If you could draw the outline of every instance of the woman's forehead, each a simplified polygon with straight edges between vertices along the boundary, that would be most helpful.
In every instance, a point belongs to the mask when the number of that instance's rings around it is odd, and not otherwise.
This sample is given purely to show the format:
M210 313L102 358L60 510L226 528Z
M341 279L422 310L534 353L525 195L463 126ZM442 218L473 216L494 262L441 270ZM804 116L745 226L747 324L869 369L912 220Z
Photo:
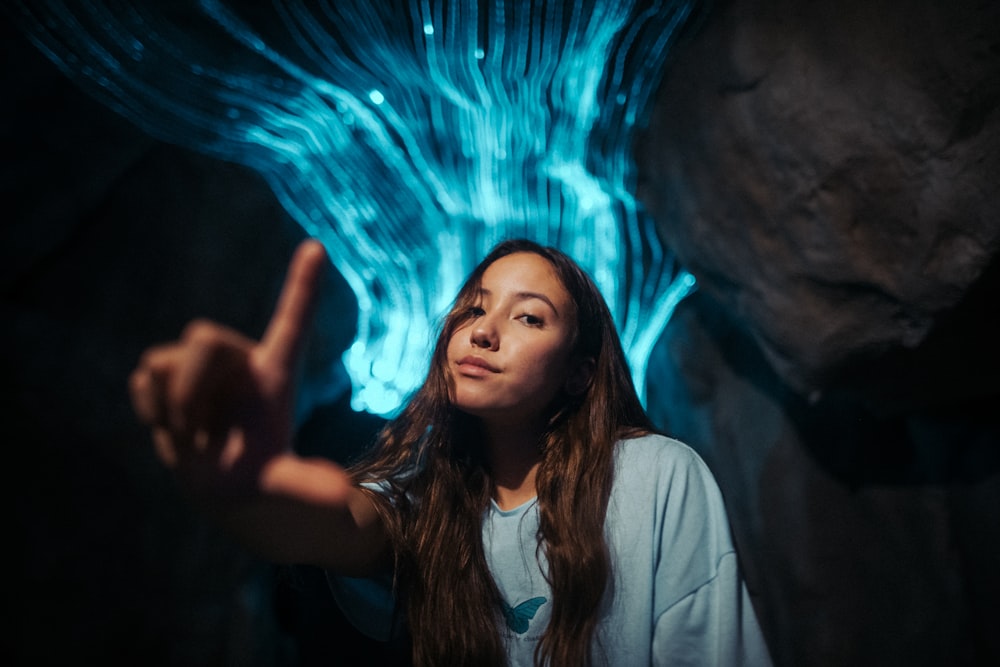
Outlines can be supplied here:
M492 263L483 273L477 289L471 294L472 298L485 305L506 302L512 307L517 304L535 302L552 311L557 319L575 321L577 309L575 302L564 285L555 268L545 257L532 253L521 252L505 256Z
M550 300L571 301L570 296L551 263L539 254L521 252L501 257L486 268L479 285L481 293L498 294L502 292L521 293L538 293L546 295Z

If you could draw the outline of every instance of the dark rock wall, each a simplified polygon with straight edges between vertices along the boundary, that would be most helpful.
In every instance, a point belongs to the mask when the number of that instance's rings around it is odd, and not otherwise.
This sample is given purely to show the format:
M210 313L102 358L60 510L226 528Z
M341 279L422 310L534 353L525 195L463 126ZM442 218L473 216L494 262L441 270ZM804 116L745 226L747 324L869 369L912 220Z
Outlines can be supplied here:
M639 153L642 196L659 219L663 235L700 279L700 291L683 303L653 354L649 406L655 421L702 452L720 481L759 616L778 665L1000 665L1000 455L997 334L1000 150L1000 78L997 3L921 2L902 10L887 2L718 2L676 51ZM9 26L2 23L4 202L0 271L2 409L16 550L7 651L16 664L273 665L306 664L382 664L396 655L354 635L325 598L316 572L277 570L254 559L186 508L152 455L146 434L130 417L125 379L144 346L176 336L188 318L207 315L256 335L267 319L288 257L301 235L254 173L155 142L77 91ZM301 448L343 460L368 443L380 422L349 411L342 396L302 425ZM331 271L310 358L319 382L352 335L355 304L344 282Z
M703 23L674 52L645 136L637 145L642 197L657 218L662 235L699 279L700 291L682 305L656 350L650 373L675 380L650 384L649 407L659 423L700 450L716 473L727 499L747 575L776 660L783 665L983 665L1000 663L1000 578L995 569L1000 560L1000 366L998 306L1000 302L1000 4L969 2L778 2L737 0L716 3Z
M866 361L894 347L918 348L944 312L956 306L993 260L1000 241L1000 198L995 195L1000 164L1000 8L995 3L959 2L799 2L736 0L717 4L692 40L676 50L646 137L638 144L645 199L660 221L664 237L712 293L749 324L759 344L784 379L803 391L823 387L853 362Z

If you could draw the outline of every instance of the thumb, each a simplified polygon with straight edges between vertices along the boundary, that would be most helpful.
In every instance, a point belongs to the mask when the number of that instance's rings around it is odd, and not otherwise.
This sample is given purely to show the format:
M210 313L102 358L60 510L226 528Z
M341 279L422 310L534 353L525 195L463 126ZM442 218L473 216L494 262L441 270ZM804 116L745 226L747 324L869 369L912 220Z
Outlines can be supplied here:
M264 359L269 363L290 369L295 365L302 351L307 332L312 321L318 297L320 281L327 259L325 249L317 240L309 239L300 244L293 255L277 305L263 337L261 344Z

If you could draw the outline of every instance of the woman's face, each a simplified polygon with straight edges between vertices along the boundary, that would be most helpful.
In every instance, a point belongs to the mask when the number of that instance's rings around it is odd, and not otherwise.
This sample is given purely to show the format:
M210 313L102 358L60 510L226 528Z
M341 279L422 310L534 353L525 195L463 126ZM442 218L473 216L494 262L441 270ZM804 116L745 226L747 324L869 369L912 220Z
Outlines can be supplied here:
M521 252L502 257L489 266L482 276L481 290L469 318L454 331L448 343L447 362L453 381L452 402L461 410L487 420L522 420L524 425L545 416L549 405L574 374L575 362L573 351L576 332L576 311L571 298L548 261L539 255Z

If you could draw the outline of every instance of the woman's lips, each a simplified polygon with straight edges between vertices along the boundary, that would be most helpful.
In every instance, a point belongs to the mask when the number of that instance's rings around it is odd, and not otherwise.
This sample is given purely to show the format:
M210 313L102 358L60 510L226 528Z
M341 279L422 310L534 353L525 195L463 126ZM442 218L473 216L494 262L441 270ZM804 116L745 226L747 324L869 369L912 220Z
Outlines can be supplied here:
M488 373L500 373L499 369L480 357L470 355L462 358L457 363L458 368L465 374L481 375Z

